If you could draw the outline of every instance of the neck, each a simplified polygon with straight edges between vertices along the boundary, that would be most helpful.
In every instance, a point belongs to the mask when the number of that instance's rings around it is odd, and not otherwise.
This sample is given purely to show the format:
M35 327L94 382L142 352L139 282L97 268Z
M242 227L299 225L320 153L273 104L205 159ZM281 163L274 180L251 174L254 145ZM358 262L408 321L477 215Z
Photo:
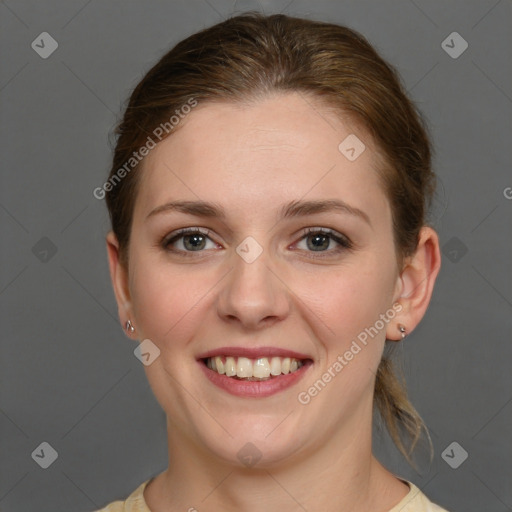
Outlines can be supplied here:
M145 499L152 512L168 511L233 510L277 512L291 509L328 512L341 511L362 512L367 510L388 511L407 494L408 488L381 465L371 454L371 424L355 424L344 432L333 432L328 442L310 448L308 452L296 453L288 458L286 463L278 463L261 468L257 466L251 468L239 467L215 457L205 449L201 449L195 441L168 423L169 468L148 485L145 494Z

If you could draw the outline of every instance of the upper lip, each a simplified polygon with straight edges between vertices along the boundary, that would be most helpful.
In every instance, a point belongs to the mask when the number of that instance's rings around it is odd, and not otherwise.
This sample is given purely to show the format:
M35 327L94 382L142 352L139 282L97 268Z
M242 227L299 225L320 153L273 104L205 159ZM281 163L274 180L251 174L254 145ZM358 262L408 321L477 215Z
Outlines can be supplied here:
M305 354L290 350L276 347L263 346L261 347L221 347L210 350L197 356L197 359L204 359L219 356L224 356L245 357L251 359L255 359L263 357L288 357L300 360L311 359L311 357Z

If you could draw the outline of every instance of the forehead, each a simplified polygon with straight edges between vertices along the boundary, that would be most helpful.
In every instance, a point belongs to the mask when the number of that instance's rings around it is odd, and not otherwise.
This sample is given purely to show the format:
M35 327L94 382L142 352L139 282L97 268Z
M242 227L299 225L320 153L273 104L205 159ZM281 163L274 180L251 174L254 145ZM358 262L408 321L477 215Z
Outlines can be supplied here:
M365 131L352 120L301 94L289 93L246 105L230 103L207 103L196 107L182 120L178 130L158 144L145 159L135 209L144 214L160 204L174 199L209 200L232 207L234 212L249 211L266 211L287 201L303 198L316 199L338 197L358 203L356 207L372 209L376 215L382 215L388 206L376 170L376 154L373 142Z

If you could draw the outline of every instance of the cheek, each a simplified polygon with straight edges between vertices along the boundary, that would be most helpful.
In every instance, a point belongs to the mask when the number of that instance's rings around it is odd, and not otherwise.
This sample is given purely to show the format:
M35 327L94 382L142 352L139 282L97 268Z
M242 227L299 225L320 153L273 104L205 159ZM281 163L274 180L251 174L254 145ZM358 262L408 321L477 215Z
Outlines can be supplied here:
M321 337L316 334L323 344L325 359L320 362L319 374L315 374L303 389L311 397L322 394L322 398L316 403L327 411L337 410L339 415L346 415L347 411L359 408L363 396L370 397L373 392L374 378L381 359L384 346L387 323L381 317L388 315L388 321L395 315L391 307L393 283L388 274L375 260L372 265L368 259L365 265L344 269L316 282L313 289L314 279L310 283L309 305L315 307L315 313L322 321L317 323L327 324L329 330L323 329L325 335ZM320 392L324 387L328 389L327 393Z
M360 264L354 265L311 279L304 289L304 293L308 298L309 303L313 305L317 314L334 333L335 338L346 341L355 337L366 328L373 326L378 319L380 314L383 314L390 308L394 282L387 271L375 261L371 262L369 258Z
M329 371L336 376L332 389L336 389L346 397L347 407L354 399L353 406L357 403L357 397L366 391L371 392L373 379L382 356L384 346L387 323L381 315L389 321L394 317L394 310L391 310L393 294L394 276L392 270L394 262L390 257L387 263L384 258L368 254L356 264L341 268L318 281L311 279L309 284L310 296L310 305L314 304L315 313L329 328L326 335L322 337L326 360L322 361L323 371ZM337 403L338 391L331 398ZM332 378L324 373L326 381Z
M172 348L178 343L187 339L186 326L197 325L196 313L207 299L207 292L212 286L206 276L192 271L192 267L185 267L171 264L167 265L148 260L144 263L141 257L133 276L131 290L133 307L139 330L144 337L150 339L162 348Z

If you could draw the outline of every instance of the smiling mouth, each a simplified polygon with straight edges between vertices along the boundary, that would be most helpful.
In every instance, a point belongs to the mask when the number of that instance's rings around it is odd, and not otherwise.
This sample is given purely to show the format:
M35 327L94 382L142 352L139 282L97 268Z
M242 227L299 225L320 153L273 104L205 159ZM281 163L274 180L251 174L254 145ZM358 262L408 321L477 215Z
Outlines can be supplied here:
M280 376L290 374L295 372L305 365L312 361L308 359L304 360L288 357L263 357L252 359L246 357L224 356L216 356L202 359L203 363L211 370L217 373L237 380L252 381L261 381L270 380Z

